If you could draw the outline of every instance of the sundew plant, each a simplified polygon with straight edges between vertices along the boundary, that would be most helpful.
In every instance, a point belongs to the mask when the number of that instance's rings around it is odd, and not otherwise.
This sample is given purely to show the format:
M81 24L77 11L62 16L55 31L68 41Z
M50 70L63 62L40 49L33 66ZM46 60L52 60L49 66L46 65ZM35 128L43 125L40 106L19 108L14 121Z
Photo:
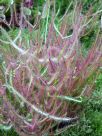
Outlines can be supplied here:
M0 69L0 123L5 129L9 129L13 126L20 136L43 135L53 135L59 133L65 128L62 127L66 124L67 126L78 121L80 117L81 107L84 97L90 97L91 94L95 86L95 82L98 74L99 74L102 67L102 32L101 28L102 23L100 17L102 9L98 9L94 14L91 7L88 13L82 13L82 5L77 3L71 3L63 16L59 17L60 10L56 11L55 6L55 2L51 2L48 0L44 5L42 13L39 13L36 17L35 23L32 23L31 18L32 14L30 8L33 4L32 2L28 3L21 2L21 5L19 13L19 18L17 23L18 27L14 35L10 33L12 33L12 23L13 17L11 14L11 21L10 23L5 20L6 27L0 26ZM93 42L91 46L87 51L83 52L82 44L80 39L86 35L91 27L96 29L95 33L95 37Z

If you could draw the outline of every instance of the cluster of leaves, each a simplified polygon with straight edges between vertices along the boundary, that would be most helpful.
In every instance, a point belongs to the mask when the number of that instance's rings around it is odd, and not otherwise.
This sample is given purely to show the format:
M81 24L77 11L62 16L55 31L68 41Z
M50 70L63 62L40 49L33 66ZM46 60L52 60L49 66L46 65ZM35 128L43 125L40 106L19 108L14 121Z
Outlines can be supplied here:
M85 136L89 135L90 136L101 136L102 132L102 120L101 122L102 118L102 111L100 112L88 109L90 111L86 113L85 112L84 110L84 114L83 112L82 117L79 123L78 123L74 126L72 128L68 128L67 131L62 133L61 136L83 136L81 135Z
M97 34L96 39L92 46L84 57L81 48L80 38L85 34L86 28L97 14L102 11L98 11L92 15L88 14L84 15L81 14L81 6L75 5L73 12L65 13L63 17L60 19L58 27L56 24L56 14L52 16L50 23L49 22L49 8L47 15L43 16L46 20L46 24L45 31L42 32L40 26L36 33L35 28L36 25L33 26L27 19L23 9L21 12L21 18L18 34L14 39L9 34L4 28L0 27L3 37L4 38L0 39L1 45L0 50L3 55L3 59L0 64L0 79L1 77L0 86L0 93L2 98L1 111L3 117L1 118L1 122L3 125L5 121L9 122L10 127L13 125L17 132L22 136L34 135L35 134L39 135L48 134L46 133L53 135L54 131L59 132L60 130L60 123L65 123L69 124L79 119L79 110L83 101L83 96L90 96L94 86L97 76L100 72L100 68L102 64L102 40L100 30L100 28L97 29ZM30 36L26 39L23 33L24 29L24 20L26 21L27 27ZM98 26L100 22L96 22L95 26ZM8 50L3 47L7 44ZM35 37L33 36L34 32L38 35ZM68 20L70 16L72 19Z

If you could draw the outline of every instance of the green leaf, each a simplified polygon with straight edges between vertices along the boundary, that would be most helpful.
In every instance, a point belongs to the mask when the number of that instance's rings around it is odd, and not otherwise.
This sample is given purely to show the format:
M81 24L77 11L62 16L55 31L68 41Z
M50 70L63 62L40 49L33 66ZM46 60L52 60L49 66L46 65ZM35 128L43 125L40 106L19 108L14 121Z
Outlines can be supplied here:
M24 14L28 16L32 15L31 14L31 10L29 8L25 7L23 9Z
M40 72L42 76L47 72L47 68L43 67L42 67Z
M75 102L80 103L82 102L82 98L80 96L80 99L74 98L73 97L60 95L61 96L55 96L59 99L66 100L67 101L71 101Z
M0 124L0 130L4 130L7 131L11 129L12 127L12 125L7 126L7 125Z
M42 16L40 16L44 19L48 16L49 16L50 5L50 1L48 1L50 0L46 1L43 7Z

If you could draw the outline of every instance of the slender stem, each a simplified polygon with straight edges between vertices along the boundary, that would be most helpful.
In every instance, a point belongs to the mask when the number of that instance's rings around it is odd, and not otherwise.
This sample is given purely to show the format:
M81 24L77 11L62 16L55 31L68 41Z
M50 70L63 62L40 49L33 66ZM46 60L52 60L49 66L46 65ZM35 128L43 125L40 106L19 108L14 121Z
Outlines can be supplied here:
M3 29L0 25L0 28L2 32L6 37L9 41L12 46L13 46L19 53L24 54L28 51L26 51L20 48L16 45L14 41L12 41L12 40L9 36L7 32L6 33L5 29Z
M17 91L13 88L14 87L8 84L5 84L7 85L3 85L6 86L9 90L13 90L9 92L11 92L12 93L19 97L19 98L29 106L33 109L31 110L33 110L38 113L41 114L41 115L54 120L57 121L61 122L62 121L68 122L74 120L78 119L76 118L78 117L73 118L67 117L59 117L55 116L43 111L35 106L36 105L32 105L29 101L25 100L27 99L25 98Z

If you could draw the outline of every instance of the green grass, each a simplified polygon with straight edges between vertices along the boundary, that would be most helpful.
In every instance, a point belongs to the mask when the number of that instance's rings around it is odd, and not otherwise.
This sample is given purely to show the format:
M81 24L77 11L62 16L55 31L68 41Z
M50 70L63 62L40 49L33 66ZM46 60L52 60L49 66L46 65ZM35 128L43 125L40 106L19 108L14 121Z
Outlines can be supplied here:
M8 131L0 130L0 136L20 136L13 130L15 129L12 129Z
M96 81L96 89L93 93L93 94L90 99L86 98L83 105L83 112L82 110L80 121L73 127L69 128L59 136L102 136L102 74L100 74Z

